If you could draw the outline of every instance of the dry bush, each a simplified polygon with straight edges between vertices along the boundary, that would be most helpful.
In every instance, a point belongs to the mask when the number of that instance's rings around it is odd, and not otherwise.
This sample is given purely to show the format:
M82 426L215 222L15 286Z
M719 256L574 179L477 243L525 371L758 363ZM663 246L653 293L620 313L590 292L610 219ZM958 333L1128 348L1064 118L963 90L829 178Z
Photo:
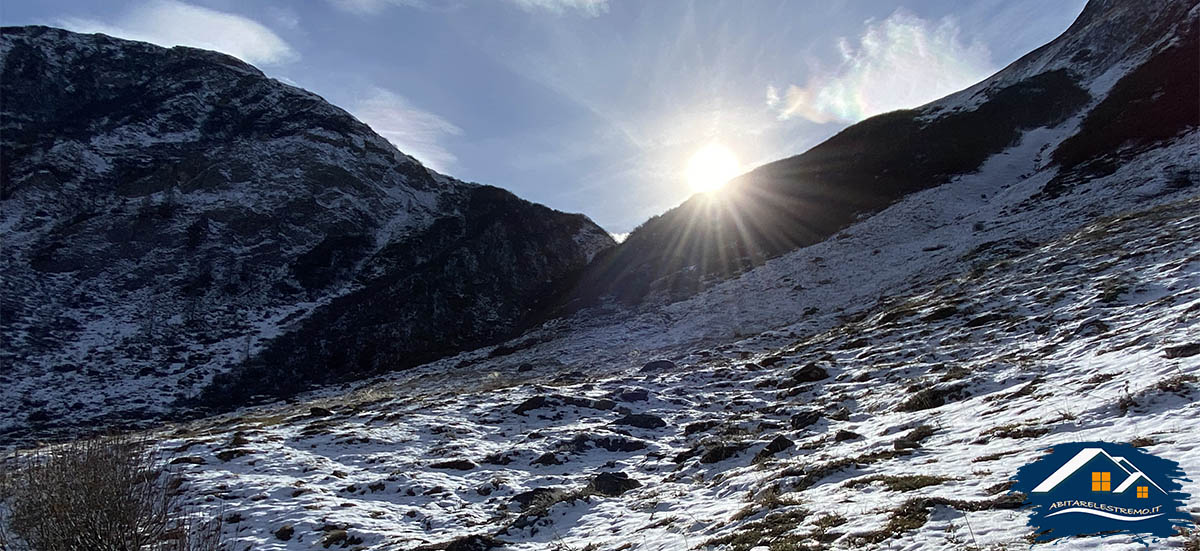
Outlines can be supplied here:
M203 520L180 505L173 495L178 483L160 468L161 457L146 440L128 436L106 436L42 448L24 455L8 458L0 475L0 511L0 550L57 551L217 551L222 549L220 519Z

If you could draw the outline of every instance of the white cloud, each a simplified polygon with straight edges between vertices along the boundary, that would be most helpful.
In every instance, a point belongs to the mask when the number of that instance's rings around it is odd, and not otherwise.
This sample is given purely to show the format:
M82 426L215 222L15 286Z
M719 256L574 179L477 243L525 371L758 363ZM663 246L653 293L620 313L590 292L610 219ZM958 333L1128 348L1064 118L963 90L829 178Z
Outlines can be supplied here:
M331 4L341 10L360 15L371 15L379 13L385 9L392 6L404 6L420 8L428 8L429 6L425 1L421 0L326 0Z
M102 33L117 37L153 43L168 47L182 45L224 52L256 65L268 65L284 63L298 59L298 55L286 42L267 27L246 17L196 6L173 0L154 0L136 7L112 23L82 18L65 18L58 20L57 24L67 29L85 33Z
M461 6L458 0L326 0L331 4L344 11L361 15L371 15L379 13L388 7L401 6L430 10L444 10L455 9ZM608 0L502 0L530 12L544 11L559 14L575 11L591 17L598 16L608 11Z
M527 11L548 11L554 13L563 13L569 11L578 11L585 15L593 17L598 16L608 11L608 0L507 0Z
M957 23L951 19L944 19L936 25L899 9L882 22L868 21L866 30L855 45L844 39L840 40L841 64L833 71L817 71L804 86L790 85L782 95L773 85L767 88L767 103L783 119L799 116L815 122L854 122L879 113L918 106L971 85L994 72L987 47L978 41L965 44L960 38Z
M611 233L610 231L610 235L617 243L621 243L627 239L630 234L629 232L619 233Z
M457 157L447 150L441 143L446 137L463 134L461 129L437 115L415 107L405 98L382 88L373 88L364 99L357 102L351 110L357 117L403 152L418 159L428 167L442 173L456 161Z

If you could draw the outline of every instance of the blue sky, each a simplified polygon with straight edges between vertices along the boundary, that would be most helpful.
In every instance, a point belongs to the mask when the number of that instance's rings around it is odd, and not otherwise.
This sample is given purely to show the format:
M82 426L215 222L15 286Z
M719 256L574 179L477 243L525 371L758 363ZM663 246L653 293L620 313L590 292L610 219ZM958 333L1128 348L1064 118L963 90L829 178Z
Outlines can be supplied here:
M625 233L644 220L685 200L692 193L684 175L691 154L714 142L735 153L743 169L799 153L857 120L888 110L919 105L977 81L1063 32L1082 9L1084 0L916 0L905 2L826 0L687 1L555 0L188 0L95 1L91 0L8 0L0 9L2 24L45 24L171 45L183 44L220 50L254 64L272 77L309 89L356 115L401 148L435 169L461 179L500 186L557 209L585 213L612 233Z

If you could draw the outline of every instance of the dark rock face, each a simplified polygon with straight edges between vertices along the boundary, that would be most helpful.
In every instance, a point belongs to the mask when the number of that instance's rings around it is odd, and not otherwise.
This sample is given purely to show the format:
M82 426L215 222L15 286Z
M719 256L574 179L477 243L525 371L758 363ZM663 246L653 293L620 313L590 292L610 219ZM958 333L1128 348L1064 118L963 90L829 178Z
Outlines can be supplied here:
M464 470L470 470L475 468L476 466L472 461L458 459L460 460L451 460L435 463L430 465L431 468L441 469Z
M667 424L663 419L657 416L649 414L629 414L615 421L614 424L632 426L645 429L655 429L665 427Z
M184 398L225 366L245 364L236 374L220 377L205 397L210 405L235 405L255 394L282 395L323 383L416 364L511 337L536 318L546 296L613 241L584 216L561 213L523 200L501 189L461 182L424 168L353 117L314 94L270 79L253 67L223 54L183 47L169 48L43 27L5 27L0 32L0 93L3 97L0 196L6 217L1 358L31 390L50 384L38 378L58 365L78 364L73 344L87 341L88 377L150 380L147 386L177 389ZM125 397L100 390L76 414L111 413ZM156 411L177 396L155 390Z
M613 497L619 496L628 491L643 486L640 482L634 479L630 478L627 474L618 472L619 473L600 473L593 478L588 487L589 490L602 495Z
M798 430L806 428L817 422L822 416L820 412L815 410L808 410L793 415L790 420L790 425L793 430Z

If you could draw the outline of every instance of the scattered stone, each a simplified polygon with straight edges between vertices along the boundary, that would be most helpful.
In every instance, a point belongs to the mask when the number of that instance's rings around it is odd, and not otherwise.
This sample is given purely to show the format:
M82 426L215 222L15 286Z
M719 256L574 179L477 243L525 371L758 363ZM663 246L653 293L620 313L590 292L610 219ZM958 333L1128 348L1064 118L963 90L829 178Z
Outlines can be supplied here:
M629 390L624 390L614 395L616 399L624 402L647 401L649 398L649 392L644 389L633 389Z
M822 415L821 412L814 410L807 410L793 415L790 420L791 428L794 430L798 430L806 428L814 424L819 421Z
M642 484L635 479L630 478L627 474L620 472L607 472L596 475L588 485L587 489L598 494L613 497L619 496L628 491L642 486Z
M293 526L289 524L285 524L273 533L278 540L286 541L290 540L293 536L295 531Z
M435 547L419 547L418 550L423 551L427 550L432 551L486 551L495 548L504 547L506 543L488 535L470 535L455 539L441 546Z
M521 363L517 368L517 373L522 373L530 371L534 369L533 365L529 363Z
M832 420L841 421L845 421L849 420L851 413L849 409L845 406L841 406L833 411L834 412L828 414L827 417Z
M754 461L756 463L763 461L776 454L793 446L794 442L786 437L779 435L767 444L768 445L755 456Z
M459 459L460 460L451 460L435 463L430 465L431 468L461 470L470 470L476 468L477 465L471 461Z
M1192 343L1173 347L1164 348L1164 357L1169 359L1189 357L1200 354L1200 343Z
M591 440L596 446L604 449L610 452L631 452L640 450L645 448L646 444L639 440L634 440L613 436L606 436L608 437L594 438Z
M858 439L863 437L861 435L852 431L842 429L842 430L837 431L834 438L835 442L839 442Z
M334 414L330 409L322 407L317 407L315 406L310 409L310 417L321 417L330 416Z
M561 462L553 452L547 452L530 462L530 465L542 465L546 466L555 465L562 465L562 460Z
M649 414L629 414L615 421L614 424L619 425L633 426L638 428L649 429L655 429L667 426L667 423L661 418L657 416Z
M718 421L702 421L691 423L685 426L684 431L684 436L689 436L696 433L706 431L720 424Z
M828 371L814 363L810 363L792 373L791 379L796 383L815 382L829 377Z
M709 464L719 462L734 457L748 446L741 444L721 444L708 450L700 459L700 463Z
M497 452L488 455L483 460L484 463L495 465L509 465L513 460L512 454Z
M511 500L521 505L522 509L529 507L533 503L554 496L565 494L564 490L557 488L536 488L531 490L519 493L512 496Z
M922 318L922 320L927 322L944 320L957 314L959 310L953 306L947 306L935 310Z
M239 449L224 450L216 454L217 458L224 462L228 462L236 458L251 454L256 453L254 450L250 449L239 448Z
M174 459L169 463L173 465L180 464L203 465L207 464L203 458L195 456L185 456Z
M525 415L527 411L541 408L552 404L545 396L538 395L529 398L524 401L514 409L514 413L521 415Z
M670 370L675 369L677 365L673 362L668 360L655 360L645 364L639 371L641 373L657 371Z

